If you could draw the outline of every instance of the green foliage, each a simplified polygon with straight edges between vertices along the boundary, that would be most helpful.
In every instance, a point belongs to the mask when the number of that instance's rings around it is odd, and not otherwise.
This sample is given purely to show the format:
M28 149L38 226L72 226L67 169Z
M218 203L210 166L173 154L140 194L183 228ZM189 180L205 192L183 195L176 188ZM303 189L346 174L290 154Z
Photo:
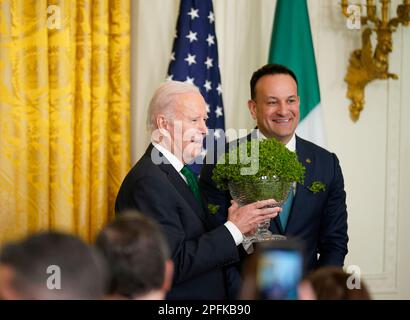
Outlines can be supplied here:
M305 167L298 161L296 153L288 150L285 145L274 138L262 140L261 141L255 140L248 141L232 149L220 157L213 171L212 178L220 189L228 190L228 182L253 182L264 176L271 177L275 177L285 182L295 182L303 184L304 179ZM252 167L256 169L252 174L243 174L248 170Z
M314 193L321 192L319 191L324 191L326 190L326 186L323 182L317 181L315 181L307 188Z
M220 206L218 205L212 204L208 204L208 209L211 214L214 215L218 212Z

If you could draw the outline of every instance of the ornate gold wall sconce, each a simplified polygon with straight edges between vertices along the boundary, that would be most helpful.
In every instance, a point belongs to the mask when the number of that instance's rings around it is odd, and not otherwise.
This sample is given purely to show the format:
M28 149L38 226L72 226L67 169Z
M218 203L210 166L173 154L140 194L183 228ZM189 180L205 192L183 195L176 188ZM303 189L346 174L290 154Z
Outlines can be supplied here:
M389 72L389 63L388 56L392 49L392 34L397 28L400 23L405 26L408 26L410 22L410 0L404 0L397 8L397 16L390 20L390 0L380 0L381 4L381 19L377 15L377 7L374 3L374 0L366 0L367 12L365 16L361 15L359 10L360 24L369 26L362 31L362 48L352 52L349 59L349 64L345 80L348 85L347 96L351 101L349 108L351 119L355 122L359 119L360 113L364 107L365 97L364 89L368 83L376 79L398 79L397 75ZM347 17L352 18L353 10L348 0L342 0L341 5L343 14ZM374 31L376 34L377 43L373 53L371 40L371 36ZM354 6L356 9L361 7Z

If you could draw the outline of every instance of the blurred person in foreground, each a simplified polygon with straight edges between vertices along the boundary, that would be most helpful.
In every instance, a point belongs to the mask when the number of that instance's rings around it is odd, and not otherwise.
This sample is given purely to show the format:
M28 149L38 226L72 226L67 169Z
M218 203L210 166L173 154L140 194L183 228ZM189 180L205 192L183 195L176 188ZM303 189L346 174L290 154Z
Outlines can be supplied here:
M310 283L305 283L300 287L305 269L303 243L296 237L291 239L276 241L267 241L254 244L255 249L253 253L246 259L242 273L243 280L239 298L247 300L314 300L315 298L314 292Z
M104 259L94 250L77 237L59 232L41 232L30 236L22 240L7 244L2 249L0 255L0 299L9 300L22 299L26 300L85 299L99 299L104 296L107 282L107 272Z
M324 267L316 270L311 273L303 280L299 293L303 296L307 292L309 285L312 289L316 300L371 300L371 296L367 287L363 280L353 274L346 273L342 268L334 267Z
M246 261L243 275L243 284L241 292L240 299L253 300L370 300L371 297L366 285L359 275L346 273L341 267L330 266L319 268L302 278L303 270L302 255L303 251L302 248L294 238L290 240L265 242L256 244L255 252Z
M130 211L122 214L104 228L97 237L96 245L101 251L107 260L110 273L109 299L163 300L172 283L173 264L170 258L168 246L157 224L151 219L137 212Z

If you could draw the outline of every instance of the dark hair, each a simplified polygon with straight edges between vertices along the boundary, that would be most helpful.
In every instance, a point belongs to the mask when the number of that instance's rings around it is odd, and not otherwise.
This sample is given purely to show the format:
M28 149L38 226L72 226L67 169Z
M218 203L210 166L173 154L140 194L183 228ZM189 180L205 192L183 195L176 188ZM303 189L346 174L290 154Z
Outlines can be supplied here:
M96 241L96 245L100 249L107 260L111 274L110 294L118 294L130 298L145 294L152 290L161 288L164 282L165 274L165 263L169 256L169 250L161 231L155 222L151 219L133 211L130 211L122 213L111 223L106 226L99 234Z
M276 64L267 64L255 71L252 75L250 82L250 87L251 99L255 99L256 94L255 89L257 81L262 77L266 75L272 75L281 74L290 75L295 81L298 86L298 83L297 78L294 72L288 68L282 65Z
M105 262L99 254L77 237L59 232L42 232L30 236L18 242L11 243L4 246L0 255L0 263L11 267L14 273L11 285L22 299L99 299L105 294L107 278L107 272ZM58 276L56 270L59 270L61 288L55 287L49 288L50 282L52 275ZM55 286L58 281L51 281Z
M352 274L346 273L341 267L323 267L314 271L304 279L310 282L318 300L370 300L371 297L366 285L361 280L360 288L348 288L347 284Z

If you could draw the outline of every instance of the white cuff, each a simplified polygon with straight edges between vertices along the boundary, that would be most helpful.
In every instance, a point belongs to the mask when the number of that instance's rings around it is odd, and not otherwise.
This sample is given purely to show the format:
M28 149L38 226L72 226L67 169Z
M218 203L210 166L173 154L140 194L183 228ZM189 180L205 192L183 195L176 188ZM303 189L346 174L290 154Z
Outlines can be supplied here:
M237 246L243 242L243 236L241 232L238 228L233 222L229 221L228 221L224 224L225 226L231 234L235 242L236 246Z

